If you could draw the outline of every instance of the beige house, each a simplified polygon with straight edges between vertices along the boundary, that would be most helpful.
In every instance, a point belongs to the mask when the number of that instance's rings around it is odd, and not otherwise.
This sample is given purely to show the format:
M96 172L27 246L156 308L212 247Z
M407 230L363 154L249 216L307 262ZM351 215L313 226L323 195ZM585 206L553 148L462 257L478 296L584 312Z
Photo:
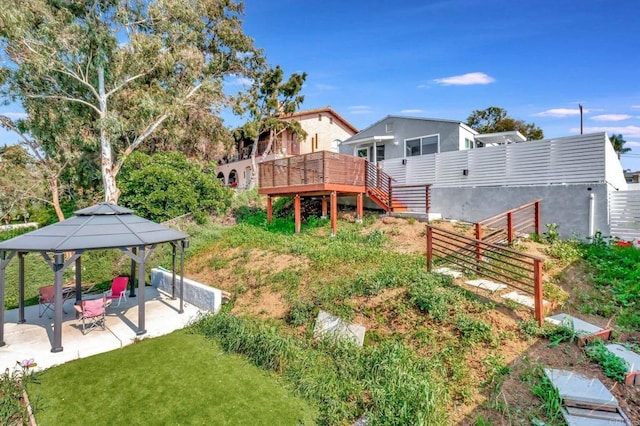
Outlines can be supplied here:
M287 120L295 120L299 122L302 128L307 134L306 138L300 142L296 141L292 134L286 133L275 143L269 155L264 155L268 140L260 140L258 145L257 160L258 164L263 161L325 150L329 151L338 152L340 143L356 134L358 130L350 123L330 107L326 107L297 112L286 117ZM253 173L250 156L251 146L245 146L241 144L233 156L220 162L217 176L226 185L244 189L248 188Z

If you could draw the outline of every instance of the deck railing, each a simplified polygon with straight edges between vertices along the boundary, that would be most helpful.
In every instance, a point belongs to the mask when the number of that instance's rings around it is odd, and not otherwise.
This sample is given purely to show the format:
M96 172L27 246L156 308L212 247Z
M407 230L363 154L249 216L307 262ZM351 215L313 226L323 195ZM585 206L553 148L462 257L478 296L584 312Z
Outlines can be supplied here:
M489 243L429 225L427 225L427 270L432 271L434 258L439 258L462 269L503 283L529 294L533 295L535 317L541 326L544 320L542 272L542 265L543 259L507 248L502 246Z
M392 185L392 211L397 212L406 211L416 213L421 213L428 214L430 211L430 185Z
M259 166L259 178L260 188L272 188L320 184L331 184L357 186L365 186L365 160L354 156L329 152L328 150L308 154L262 162Z
M475 224L475 239L491 243L504 242L511 244L518 234L533 233L540 235L540 206L542 199L537 199L533 201L483 220Z

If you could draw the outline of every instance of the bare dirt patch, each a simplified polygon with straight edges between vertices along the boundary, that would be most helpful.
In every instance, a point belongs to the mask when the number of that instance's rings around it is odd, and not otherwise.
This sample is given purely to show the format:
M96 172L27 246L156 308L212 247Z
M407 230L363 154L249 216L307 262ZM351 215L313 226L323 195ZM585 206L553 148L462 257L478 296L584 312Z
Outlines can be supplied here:
M252 315L261 318L283 319L288 311L288 305L281 294L273 292L268 289L251 290L244 294L238 297L234 305L233 312Z

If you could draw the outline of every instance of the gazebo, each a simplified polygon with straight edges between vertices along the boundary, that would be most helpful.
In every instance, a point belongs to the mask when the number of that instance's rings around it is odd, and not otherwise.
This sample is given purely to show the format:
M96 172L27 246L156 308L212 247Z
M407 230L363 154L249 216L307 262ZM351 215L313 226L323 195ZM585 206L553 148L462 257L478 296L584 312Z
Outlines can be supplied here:
M132 260L131 264L130 297L136 297L134 283L137 263L138 275L138 314L137 335L145 334L145 262L154 251L158 244L170 242L173 247L173 294L175 298L176 272L176 253L180 251L180 307L179 312L183 314L183 291L184 249L188 247L188 235L165 226L134 215L132 210L107 203L101 203L75 212L73 217L0 243L0 347L5 345L4 338L6 266L17 255L18 260L19 302L18 323L26 322L24 312L24 258L29 253L39 253L51 268L54 274L54 322L52 352L62 352L63 284L63 271L75 262L75 291L77 303L81 301L82 294L81 255L88 250L111 249L119 249ZM71 253L70 257L65 260L65 253Z

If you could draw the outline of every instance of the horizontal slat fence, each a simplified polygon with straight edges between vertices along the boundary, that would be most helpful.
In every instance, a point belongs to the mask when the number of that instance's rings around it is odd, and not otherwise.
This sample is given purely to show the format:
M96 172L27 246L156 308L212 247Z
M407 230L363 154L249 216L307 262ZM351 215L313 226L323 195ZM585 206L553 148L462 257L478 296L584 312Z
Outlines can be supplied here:
M431 155L408 157L403 162L394 159L381 162L383 168L398 181L408 185L417 184L433 184L433 187L465 187L482 186L567 184L590 182L604 182L606 178L604 161L606 142L603 133L578 137L568 137L538 141L533 141L460 151L445 152Z
M508 285L521 291L532 295L534 299L534 311L536 320L542 325L544 320L542 276L542 259L504 247L442 229L431 225L427 225L427 267L430 272L433 267L434 259L438 258L465 271L477 274Z
M636 190L628 190L626 191L614 191L610 193L610 225L611 235L627 241L640 240L640 191Z

